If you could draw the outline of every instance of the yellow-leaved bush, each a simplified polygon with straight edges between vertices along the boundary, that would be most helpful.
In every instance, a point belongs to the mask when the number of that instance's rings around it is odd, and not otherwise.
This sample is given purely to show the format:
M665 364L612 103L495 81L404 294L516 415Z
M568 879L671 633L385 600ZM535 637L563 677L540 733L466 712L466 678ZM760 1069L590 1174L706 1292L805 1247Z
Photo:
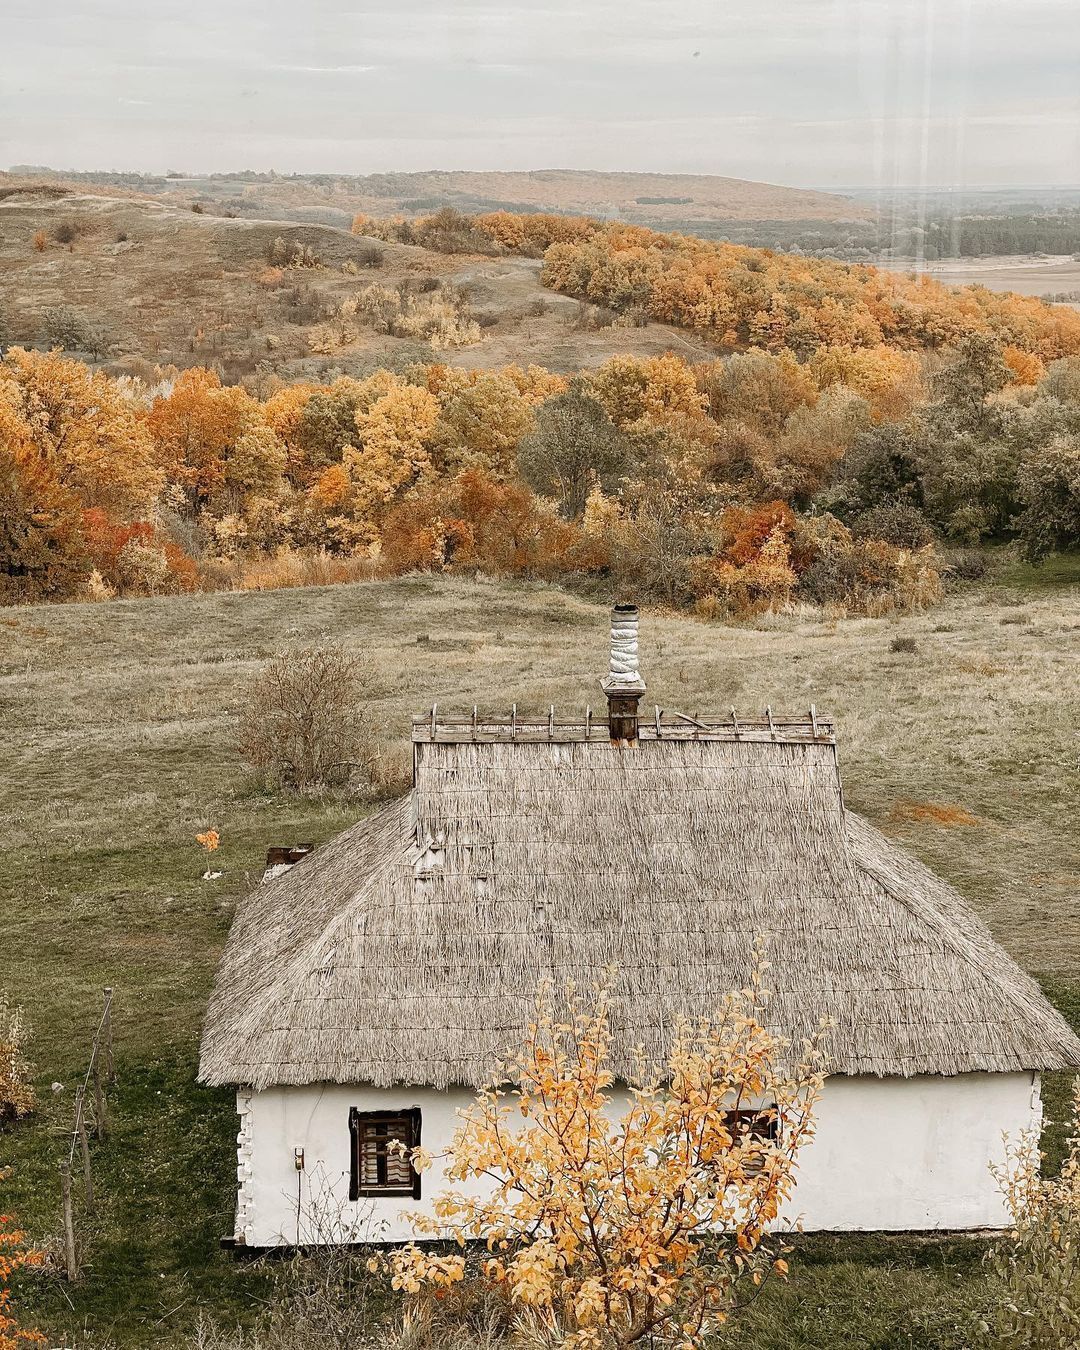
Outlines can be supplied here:
M1080 1342L1080 1077L1073 1083L1072 1130L1059 1174L1044 1176L1038 1134L1032 1131L1007 1144L1006 1162L992 1169L1004 1195L1013 1225L1008 1234L986 1254L994 1300L976 1323L975 1343L985 1347L1012 1346L1043 1350L1073 1350Z
M630 1083L617 1083L612 1067L611 986L599 987L587 1002L568 989L565 1018L558 1016L550 990L542 990L522 1051L466 1112L444 1161L448 1181L468 1186L438 1195L432 1215L413 1215L417 1233L454 1242L483 1244L489 1254L473 1278L502 1290L527 1325L542 1328L566 1347L595 1350L637 1345L694 1347L738 1308L741 1289L756 1290L771 1272L786 1273L780 1240L769 1236L794 1188L797 1156L813 1132L814 1109L823 1083L820 1034L794 1056L766 1025L767 996L756 973L749 988L727 997L714 1016L676 1021L664 1071L646 1074L643 1062ZM469 1257L437 1254L412 1244L369 1265L390 1274L393 1286L414 1302L469 1279ZM412 1163L422 1171L436 1160L416 1149Z
M0 990L0 1128L30 1114L35 1107L35 1095L32 1080L32 1069L25 1056L25 1047L29 1034L20 1007L12 1006L6 995Z

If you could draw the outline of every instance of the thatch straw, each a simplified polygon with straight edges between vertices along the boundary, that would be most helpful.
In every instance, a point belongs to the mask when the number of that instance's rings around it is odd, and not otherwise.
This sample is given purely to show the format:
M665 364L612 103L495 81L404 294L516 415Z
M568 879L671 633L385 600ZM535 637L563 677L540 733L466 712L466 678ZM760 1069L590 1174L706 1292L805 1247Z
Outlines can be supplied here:
M825 1014L835 1022L827 1042L832 1073L902 1076L1064 1068L1080 1065L1080 1043L1026 975L1003 953L957 893L843 806L832 738L763 741L727 738L650 740L626 749L601 741L416 740L416 786L409 796L352 827L285 875L251 893L235 919L206 1021L200 1075L206 1083L299 1084L323 1081L477 1086L519 1041L541 979L586 986L616 965L615 1070L630 1074L637 1045L660 1059L678 1014L714 1011L723 995L747 982L758 937L769 961L770 1021L797 1044Z

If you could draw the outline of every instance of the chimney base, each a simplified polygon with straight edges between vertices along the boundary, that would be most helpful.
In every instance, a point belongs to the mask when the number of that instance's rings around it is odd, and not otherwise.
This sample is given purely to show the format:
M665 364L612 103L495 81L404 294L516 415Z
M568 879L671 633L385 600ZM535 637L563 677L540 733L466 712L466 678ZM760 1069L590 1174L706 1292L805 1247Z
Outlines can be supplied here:
M611 743L634 745L638 739L638 705L644 691L643 687L640 692L629 690L606 690L608 702L608 723Z

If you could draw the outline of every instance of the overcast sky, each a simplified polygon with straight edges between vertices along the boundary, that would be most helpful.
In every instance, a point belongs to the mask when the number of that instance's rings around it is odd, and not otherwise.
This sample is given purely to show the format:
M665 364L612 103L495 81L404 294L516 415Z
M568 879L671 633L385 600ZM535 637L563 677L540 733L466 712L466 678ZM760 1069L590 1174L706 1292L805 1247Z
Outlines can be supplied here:
M1080 183L1080 0L678 0L201 0L0 0L0 164L35 163L70 168L217 171L244 168L357 173L398 170L576 168L714 173L801 186L928 184L1074 185Z

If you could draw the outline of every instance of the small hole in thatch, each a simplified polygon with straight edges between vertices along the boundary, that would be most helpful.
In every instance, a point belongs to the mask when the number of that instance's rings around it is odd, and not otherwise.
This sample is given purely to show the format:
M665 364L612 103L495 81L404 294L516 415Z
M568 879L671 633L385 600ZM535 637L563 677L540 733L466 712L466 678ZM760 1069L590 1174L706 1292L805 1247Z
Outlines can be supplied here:
M918 650L916 641L913 637L907 636L901 637L894 637L890 643L889 650L893 653L915 654Z
M891 819L899 821L926 822L948 827L961 826L974 826L980 823L979 818L964 807L955 804L927 802L923 802L907 799L900 799L895 802L890 813Z

